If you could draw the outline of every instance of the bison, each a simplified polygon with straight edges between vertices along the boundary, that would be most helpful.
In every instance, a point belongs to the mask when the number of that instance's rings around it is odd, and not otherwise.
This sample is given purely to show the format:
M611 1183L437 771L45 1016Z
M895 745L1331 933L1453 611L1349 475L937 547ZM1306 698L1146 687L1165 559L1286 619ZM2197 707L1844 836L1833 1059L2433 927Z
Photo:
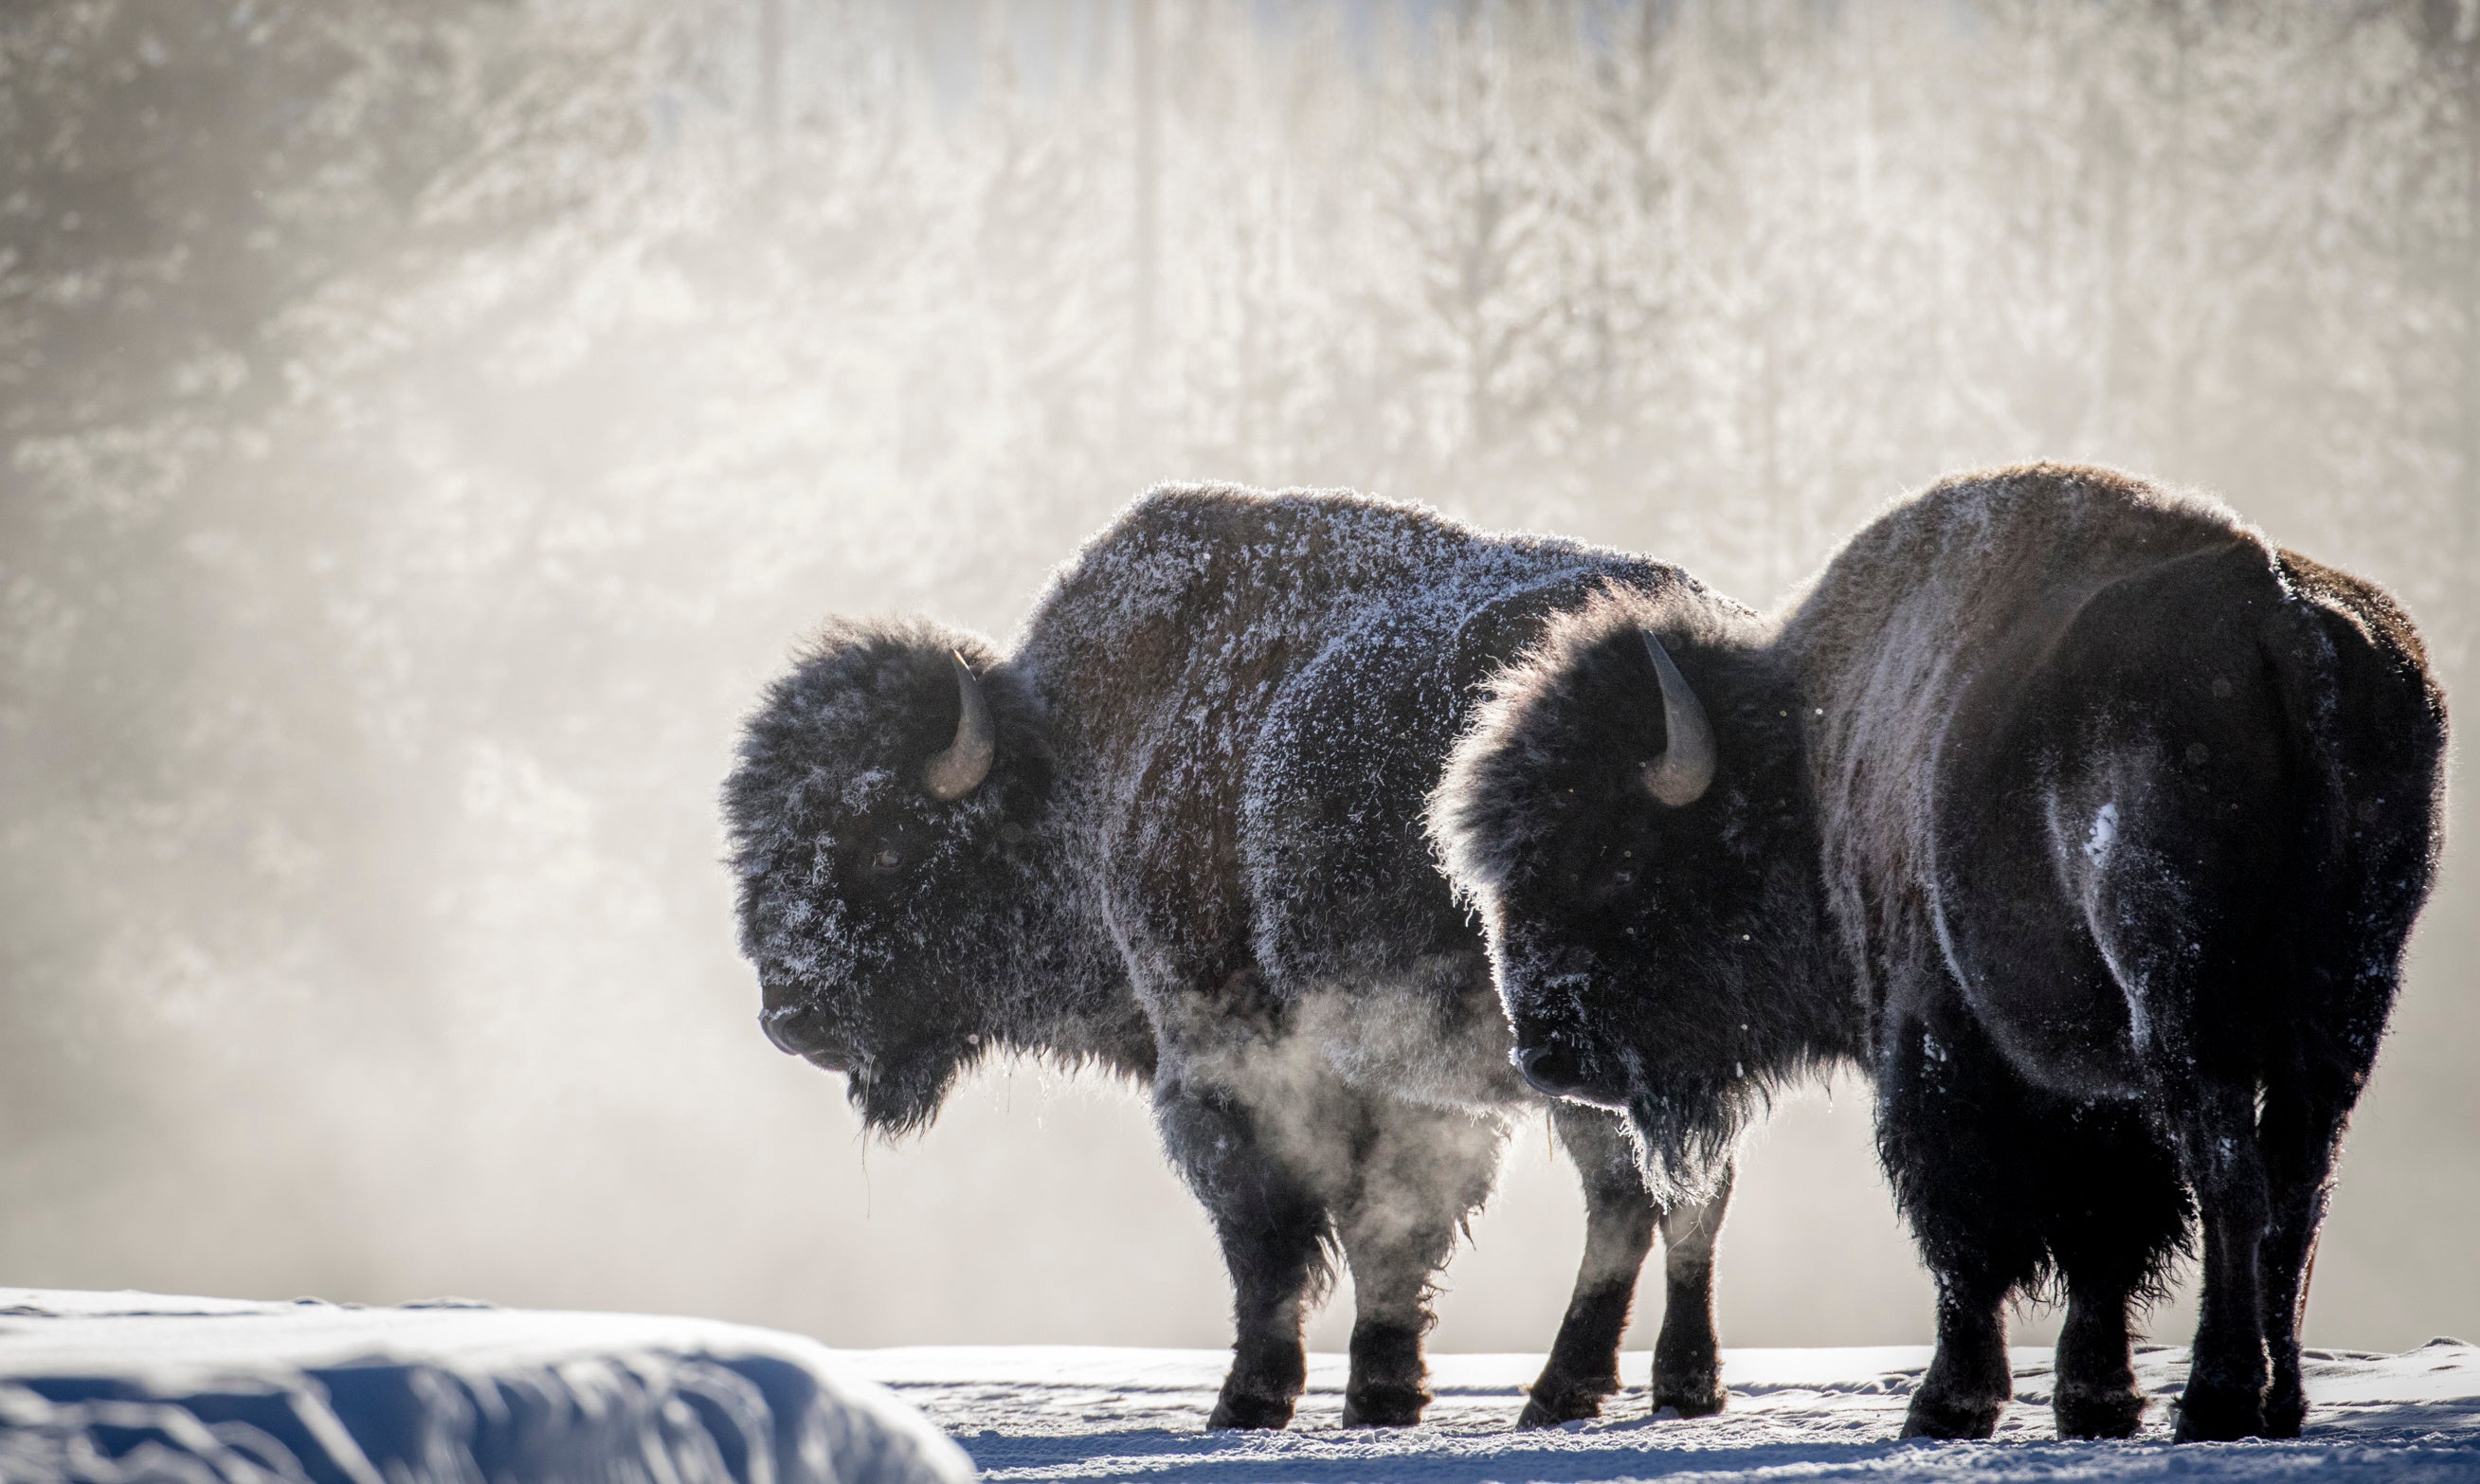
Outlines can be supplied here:
M2130 1366L2131 1306L2154 1294L2202 1211L2203 1303L2177 1437L2296 1436L2303 1419L2299 1328L2307 1274L2344 1123L2368 1076L2438 854L2444 708L2410 622L2377 587L2274 546L2221 506L2102 470L2042 465L1950 480L1894 508L1855 536L1779 621L1759 623L1666 589L1621 593L1548 624L1537 654L1500 678L1433 799L1433 830L1452 875L1481 913L1525 1071L1543 1091L1630 1114L1654 1168L1710 1160L1770 1089L1838 1059L1862 1060L1873 1077L1879 1153L1938 1290L1935 1355L1905 1419L1906 1435L1988 1437L2011 1394L2002 1306L2016 1292L2063 1291L2054 1415L2061 1437L2127 1437L2145 1405ZM1686 786L1642 760L1697 757Z
M1139 500L1059 572L1010 651L930 622L832 622L749 716L724 794L742 947L762 981L763 1031L780 1048L848 1079L848 1097L870 1128L900 1133L927 1125L963 1071L1001 1053L1097 1067L1150 1086L1165 1151L1211 1215L1235 1292L1235 1357L1211 1417L1214 1427L1284 1426L1305 1380L1302 1322L1341 1255L1355 1287L1346 1423L1411 1424L1429 1400L1421 1350L1436 1274L1490 1188L1510 1116L1543 1105L1508 1061L1511 1043L1479 932L1453 898L1422 832L1427 798L1483 682L1560 615L1611 591L1643 603L1728 607L1670 566L1560 540L1481 534L1421 508L1344 493L1164 486ZM1656 1225L1666 1238L1669 1304L1656 1347L1654 1405L1698 1415L1723 1405L1711 1311L1711 1260L1728 1176L1661 1204L1642 1183L1623 1119L1563 1102L1549 1111L1584 1177L1589 1234L1572 1299L1522 1421L1537 1425L1594 1415L1617 1386L1616 1348Z

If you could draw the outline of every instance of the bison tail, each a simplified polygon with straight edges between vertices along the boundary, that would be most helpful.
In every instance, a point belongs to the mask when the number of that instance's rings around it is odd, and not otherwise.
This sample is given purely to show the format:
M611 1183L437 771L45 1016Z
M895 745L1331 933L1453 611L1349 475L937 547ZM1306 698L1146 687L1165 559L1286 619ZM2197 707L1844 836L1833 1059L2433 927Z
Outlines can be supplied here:
M2416 633L2395 604L2376 587L2286 552L2279 559L2286 590L2260 638L2290 735L2300 830L2294 930L2305 1020L2318 1031L2304 1051L2312 1066L2340 1081L2335 1091L2354 1100L2371 1066L2398 984L2402 950L2432 882L2439 849L2445 714Z

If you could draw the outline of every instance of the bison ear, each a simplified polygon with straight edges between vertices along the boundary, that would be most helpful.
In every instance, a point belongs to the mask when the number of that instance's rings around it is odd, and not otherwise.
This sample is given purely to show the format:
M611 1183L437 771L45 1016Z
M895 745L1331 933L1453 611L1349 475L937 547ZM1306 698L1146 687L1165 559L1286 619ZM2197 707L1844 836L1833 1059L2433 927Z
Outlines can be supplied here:
M951 651L950 656L959 690L960 712L956 733L950 744L930 759L923 775L925 788L937 799L949 803L969 794L986 780L995 757L995 727L980 683L960 654Z
M1649 631L1639 631L1654 668L1663 699L1666 740L1664 754L1643 766L1642 786L1657 801L1673 808L1683 807L1702 796L1711 784L1717 768L1718 753L1714 733L1700 702L1665 649Z

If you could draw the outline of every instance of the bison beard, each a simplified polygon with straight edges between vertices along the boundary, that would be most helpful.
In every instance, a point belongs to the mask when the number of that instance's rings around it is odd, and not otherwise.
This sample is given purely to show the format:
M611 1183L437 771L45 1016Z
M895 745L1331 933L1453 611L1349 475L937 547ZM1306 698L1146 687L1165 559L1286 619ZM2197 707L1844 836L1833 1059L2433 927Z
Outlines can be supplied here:
M748 724L725 796L744 950L761 976L768 1038L850 1080L850 1097L874 1128L919 1128L965 1066L996 1052L1096 1064L1150 1085L1165 1150L1212 1216L1235 1290L1235 1355L1213 1425L1282 1426L1305 1383L1302 1321L1342 1256L1356 1298L1345 1420L1409 1424L1429 1399L1421 1352L1436 1273L1491 1186L1509 1115L1539 1101L1509 1065L1510 1035L1481 939L1455 901L1421 835L1421 809L1480 685L1560 614L1609 593L1736 614L1672 568L1564 541L1484 535L1419 509L1343 494L1165 487L1143 498L1060 572L1010 654L932 624L835 624L768 690ZM1666 1206L1645 1187L1623 1119L1564 1105L1551 1113L1585 1180L1589 1240L1572 1300L1522 1420L1531 1426L1595 1415L1617 1384L1616 1349L1656 1224L1668 1239L1669 1305L1656 1351L1654 1404L1695 1416L1722 1405L1711 1309L1711 1260L1728 1172L1703 1167ZM1686 753L1662 777L1683 790L1698 767Z
M2308 1268L2342 1129L2370 1070L2437 855L2444 711L2409 621L2376 588L2268 545L2221 508L2099 470L2035 466L1944 482L1863 530L1777 627L1766 628L1623 597L1560 620L1531 661L1502 677L1433 799L1432 825L1454 878L1482 911L1521 1051L1553 1046L1595 1102L1629 1105L1656 1161L1714 1148L1770 1087L1823 1059L1863 1058L1875 1078L1880 1154L1939 1290L1937 1353L1906 1419L1909 1434L1987 1437L2010 1394L2002 1313L2008 1296L2054 1283L2067 1301L2054 1407L2062 1436L2128 1436L2143 1410L2129 1362L2129 1323L2201 1214L2205 1286L2179 1438L2295 1437L2304 1416L2298 1330ZM1702 697L1718 758L1711 789L1684 805L1651 795L1637 761L1666 734L1662 659Z

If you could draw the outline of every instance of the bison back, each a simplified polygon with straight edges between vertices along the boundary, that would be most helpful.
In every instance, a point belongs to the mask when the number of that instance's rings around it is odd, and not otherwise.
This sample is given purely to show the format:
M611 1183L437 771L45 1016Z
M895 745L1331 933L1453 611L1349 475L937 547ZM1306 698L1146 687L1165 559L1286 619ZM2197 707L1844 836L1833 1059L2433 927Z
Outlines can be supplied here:
M1672 569L1646 562L1564 561L1547 570L1506 575L1485 586L1452 582L1360 614L1284 684L1258 733L1250 767L1243 838L1259 961L1279 982L1302 987L1404 972L1422 955L1449 953L1466 957L1486 981L1479 935L1456 901L1428 844L1423 813L1452 743L1467 724L1489 678L1537 638L1545 621L1616 586L1655 592L1682 581Z
M2131 1095L2146 1084L2148 1062L2274 1077L2306 1064L2343 1067L2381 1031L2402 937L2425 885L2396 836L2428 838L2426 819L2400 820L2390 800L2432 793L2434 751L2379 737L2420 709L2422 689L2362 636L2347 608L2303 596L2282 560L2244 534L2225 545L2162 561L2077 596L2054 625L2030 624L1962 687L1936 761L1930 907L1946 966L2008 1059L2032 1081L2071 1095ZM2386 830L2364 850L2345 828L2371 797Z
M1360 993L1380 969L1435 998L1479 983L1493 1013L1478 935L1458 915L1420 828L1420 813L1476 686L1560 596L1605 584L1656 586L1686 581L1672 568L1555 538L1485 534L1423 508L1337 491L1261 492L1227 486L1163 486L1141 498L1061 571L1028 624L1020 654L1052 715L1065 801L1084 840L1085 870L1160 1033L1174 1042L1280 1024L1312 989ZM1363 1022L1384 1016L1365 996L1345 1009Z

